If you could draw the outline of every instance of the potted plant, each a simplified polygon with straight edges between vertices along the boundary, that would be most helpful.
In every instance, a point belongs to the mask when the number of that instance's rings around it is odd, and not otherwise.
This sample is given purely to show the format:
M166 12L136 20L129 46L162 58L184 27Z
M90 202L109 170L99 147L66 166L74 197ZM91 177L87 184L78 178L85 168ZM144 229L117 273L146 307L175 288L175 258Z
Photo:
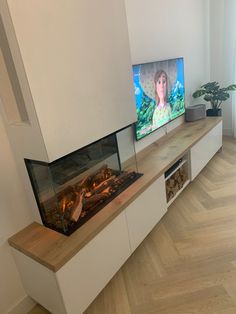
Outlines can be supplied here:
M236 84L232 84L227 87L225 87L221 88L219 83L215 81L214 82L210 82L203 85L198 90L194 92L192 96L195 98L197 98L204 95L204 100L210 102L212 108L207 110L207 116L220 116L222 115L221 106L222 102L226 100L230 97L229 91L233 91L236 90Z

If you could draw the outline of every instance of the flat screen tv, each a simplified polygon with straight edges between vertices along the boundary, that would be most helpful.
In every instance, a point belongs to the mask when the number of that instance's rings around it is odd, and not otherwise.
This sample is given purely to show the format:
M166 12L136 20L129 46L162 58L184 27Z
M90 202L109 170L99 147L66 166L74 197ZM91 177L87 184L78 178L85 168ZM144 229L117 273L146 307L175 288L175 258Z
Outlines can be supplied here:
M139 140L159 128L183 114L184 114L185 110L184 83L184 62L183 58L177 58L164 61L158 61L156 62L133 65L133 77L135 92L137 119L135 126L135 131L136 139Z

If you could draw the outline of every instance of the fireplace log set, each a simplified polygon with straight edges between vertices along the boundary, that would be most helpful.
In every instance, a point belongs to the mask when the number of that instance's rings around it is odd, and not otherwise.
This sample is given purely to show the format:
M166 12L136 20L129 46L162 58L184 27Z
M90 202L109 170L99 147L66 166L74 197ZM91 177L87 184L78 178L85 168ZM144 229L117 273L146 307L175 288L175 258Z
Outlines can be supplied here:
M167 202L169 202L183 186L187 179L187 176L182 166L166 181L166 190Z
M135 172L118 171L111 169L106 165L105 165L96 172L83 178L82 180L74 185L71 185L67 187L61 192L57 194L57 206L53 205L52 200L48 200L42 204L45 209L45 219L48 224L65 231L72 226L81 220L93 211L96 211L99 205L108 203L107 200L111 198L112 199L121 192L133 182L137 179L137 175L141 176Z

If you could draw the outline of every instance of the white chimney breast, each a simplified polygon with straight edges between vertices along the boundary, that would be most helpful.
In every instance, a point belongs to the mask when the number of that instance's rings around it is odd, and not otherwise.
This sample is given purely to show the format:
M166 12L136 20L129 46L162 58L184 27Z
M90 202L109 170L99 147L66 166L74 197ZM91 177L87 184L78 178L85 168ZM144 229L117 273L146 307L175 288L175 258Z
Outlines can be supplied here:
M32 101L28 102L24 93L26 107L30 124L37 119L39 129L36 136L41 133L46 150L49 162L57 159L136 121L136 115L126 17L123 0L112 1L108 0L93 1L89 0L72 0L68 1L60 0L43 1L21 0L7 0L10 17L3 20L16 69L19 75L19 69L24 69ZM38 141L32 142L30 148L34 151L33 145L38 145ZM14 36L9 36L9 29L13 29ZM17 65L18 61L22 61L22 66ZM31 112L35 113L31 121ZM20 125L17 134L19 138L20 130ZM36 154L33 159L38 159ZM24 154L30 155L29 151ZM34 105L33 109L28 107ZM16 59L17 52L19 55Z

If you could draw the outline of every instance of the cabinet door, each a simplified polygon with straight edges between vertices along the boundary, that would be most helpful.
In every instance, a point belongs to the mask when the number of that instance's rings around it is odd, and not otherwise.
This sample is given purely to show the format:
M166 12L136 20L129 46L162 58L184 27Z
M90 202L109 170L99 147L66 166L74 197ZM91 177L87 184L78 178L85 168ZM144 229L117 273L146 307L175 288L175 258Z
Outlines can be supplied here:
M77 254L56 273L58 282L65 305L67 314L78 314L83 312L114 275L119 269L130 255L130 250L127 226L124 211L118 216L92 240Z
M133 252L163 216L167 210L165 186L164 176L161 176L144 192L134 201L128 206L126 210L126 214L129 232L131 248L132 252Z
M207 134L191 148L190 152L191 174L191 180L193 180L200 172L214 155L222 146L222 122L221 122L216 126Z

